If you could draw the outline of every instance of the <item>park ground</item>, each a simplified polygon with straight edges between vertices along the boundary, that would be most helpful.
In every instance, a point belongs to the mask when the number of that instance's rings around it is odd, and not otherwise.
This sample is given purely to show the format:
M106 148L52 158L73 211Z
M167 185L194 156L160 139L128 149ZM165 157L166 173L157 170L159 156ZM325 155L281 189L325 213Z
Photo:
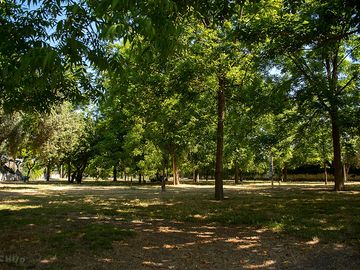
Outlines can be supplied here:
M161 192L160 186L151 184L130 186L126 183L116 183L89 181L79 185L70 185L60 181L46 183L38 181L31 183L0 183L0 269L207 269L360 269L360 182L347 183L347 192L331 192L332 184L326 186L318 182L276 184L273 189L268 182L246 182L240 185L225 184L225 201L214 201L214 188L212 184L168 186L166 192Z

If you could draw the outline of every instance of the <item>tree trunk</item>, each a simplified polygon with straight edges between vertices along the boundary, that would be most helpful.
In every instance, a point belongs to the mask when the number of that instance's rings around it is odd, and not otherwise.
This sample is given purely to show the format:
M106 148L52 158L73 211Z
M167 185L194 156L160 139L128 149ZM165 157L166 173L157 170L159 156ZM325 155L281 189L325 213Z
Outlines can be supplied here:
M194 169L193 174L193 181L194 183L198 183L199 181L198 175L199 177L198 170L196 169Z
M225 76L221 75L218 79L219 87L217 93L217 146L216 153L215 176L215 200L223 200L224 198L222 172L223 174L223 158L224 136L224 130L225 108Z
M81 184L82 183L83 171L82 169L79 169L76 174L76 178L75 179L77 184Z
M179 174L178 176L177 160L175 151L174 151L172 159L173 167L173 183L174 185L178 185L179 183L179 178L178 180Z
M273 189L274 183L274 169L273 156L271 152L270 157L270 172L271 186Z
M163 166L162 172L161 183L161 190L163 193L166 189L166 186L167 172ZM166 164L165 161L164 164Z
M348 175L350 167L350 165L349 165L345 163L344 163L343 167L344 181L345 182L349 181L348 180Z
M116 163L113 167L113 181L116 182L117 180L117 165Z
M60 178L64 178L65 174L64 171L64 167L62 163L60 165Z
M73 172L72 173L70 182L73 183L74 183L74 180L75 182L77 172L75 168L75 171Z
M324 171L325 185L329 184L328 183L328 179L327 166L326 162L325 161L323 165L324 167Z
M281 178L283 179L280 179L284 182L287 182L288 178L287 180L288 176L287 178L287 166L286 165L282 168L281 173L282 171L282 177Z
M68 182L71 183L71 163L69 158L68 163L68 169L67 167L68 171L67 172Z
M285 164L284 171L284 181L287 182L288 180L288 170L286 169L288 169L286 165Z
M49 182L50 181L51 167L50 161L48 161L46 168L46 181Z
M336 109L333 109L330 114L332 127L333 152L334 168L334 179L335 183L334 190L336 191L340 191L344 190L344 178L342 165L341 158L341 151L340 136L340 132L338 120L338 114Z
M82 172L79 171L76 175L76 182L77 184L81 184L82 182L82 175L83 177Z
M238 163L235 163L235 184L239 184L239 168Z
M142 184L142 175L140 171L139 174L139 184Z

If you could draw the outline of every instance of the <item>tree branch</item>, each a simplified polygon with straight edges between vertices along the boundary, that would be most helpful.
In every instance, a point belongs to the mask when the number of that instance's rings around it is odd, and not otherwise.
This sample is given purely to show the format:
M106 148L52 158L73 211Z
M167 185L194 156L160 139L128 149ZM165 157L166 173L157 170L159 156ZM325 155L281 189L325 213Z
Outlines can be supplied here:
M352 49L341 59L337 65L339 67L346 58L356 49L360 47L360 45L355 46L353 49Z
M355 74L353 77L349 79L347 83L336 92L336 94L337 96L341 94L350 84L353 80L357 78L357 77Z

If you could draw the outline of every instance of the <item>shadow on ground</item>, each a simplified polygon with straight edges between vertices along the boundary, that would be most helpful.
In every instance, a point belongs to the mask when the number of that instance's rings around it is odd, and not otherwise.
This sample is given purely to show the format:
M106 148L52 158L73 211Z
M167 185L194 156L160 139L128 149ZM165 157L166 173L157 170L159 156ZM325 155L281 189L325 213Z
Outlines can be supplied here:
M169 187L167 192L163 193L156 187L92 186L32 185L8 185L0 187L0 269L221 269L359 269L360 261L360 220L357 214L360 209L360 198L357 185L352 192L338 193L329 192L324 186L287 185L271 189L265 186L226 187L227 200L220 202L213 200L213 187L196 186ZM14 257L25 258L24 262L14 262Z

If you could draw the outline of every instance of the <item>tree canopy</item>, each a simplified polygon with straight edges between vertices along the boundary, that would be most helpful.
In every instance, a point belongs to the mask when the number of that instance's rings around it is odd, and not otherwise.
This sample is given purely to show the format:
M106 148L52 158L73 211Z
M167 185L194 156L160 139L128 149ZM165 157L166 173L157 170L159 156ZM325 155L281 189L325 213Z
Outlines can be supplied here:
M224 177L234 177L237 184L245 175L287 179L287 170L307 165L316 165L323 169L327 179L328 167L333 171L336 191L343 190L349 169L359 167L360 107L359 74L360 70L359 1L346 0L260 1L225 1L211 0L191 1L169 0L139 1L50 1L34 1L0 1L0 125L2 129L0 136L1 155L8 158L21 158L32 164L37 161L47 168L48 176L53 167L66 167L69 181L81 182L84 174L96 177L107 177L112 174L116 182L118 171L137 176L142 183L144 176L166 179L172 176L173 184L178 184L182 175L192 175L195 182L199 175L215 177L215 199L224 199L223 182Z

